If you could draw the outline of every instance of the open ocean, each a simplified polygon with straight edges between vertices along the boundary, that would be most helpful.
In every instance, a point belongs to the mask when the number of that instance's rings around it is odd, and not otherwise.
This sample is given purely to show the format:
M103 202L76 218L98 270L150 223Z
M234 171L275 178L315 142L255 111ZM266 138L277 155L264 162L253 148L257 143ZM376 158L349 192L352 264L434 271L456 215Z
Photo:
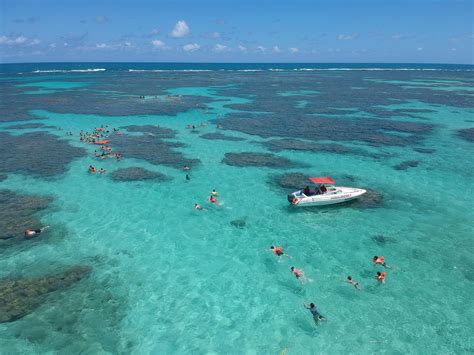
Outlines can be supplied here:
M371 353L466 354L474 352L474 230L473 178L474 174L474 65L375 64L236 64L50 63L46 64L0 64L0 353L221 354L298 354ZM330 207L298 209L289 207L286 194L305 186L305 177L330 175L338 185L364 188L370 191L360 200ZM101 154L100 146L79 141L79 134L100 127L113 152L121 152L121 159L95 157L94 150ZM327 320L316 324L302 304L314 302ZM268 250L275 241L292 257L279 260ZM303 269L310 281L302 285L290 272L291 265ZM51 226L33 239L24 239L23 229ZM392 268L373 267L372 256L381 254ZM386 283L380 285L374 277L377 271L387 271ZM359 291L344 281L350 275L363 286ZM106 169L106 174L88 174L88 165ZM207 201L213 188L218 192L218 206ZM200 203L205 209L196 211L193 204Z

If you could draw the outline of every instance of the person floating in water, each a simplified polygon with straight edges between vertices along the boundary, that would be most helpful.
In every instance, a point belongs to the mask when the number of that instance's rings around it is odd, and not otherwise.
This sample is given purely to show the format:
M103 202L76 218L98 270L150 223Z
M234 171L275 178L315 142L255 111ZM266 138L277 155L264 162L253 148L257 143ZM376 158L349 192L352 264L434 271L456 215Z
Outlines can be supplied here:
M94 167L91 165L89 165L88 171L91 173L96 173L96 171L95 167Z
M217 196L218 194L216 190L214 188L211 193L212 196Z
M303 284L307 280L304 274L304 272L303 268L299 269L298 269L293 266L292 265L290 269L294 276Z
M183 166L183 170L187 171L185 170L190 170L190 167L186 165Z
M284 256L290 258L292 257L288 255L283 252L283 248L281 246L279 247L274 246L276 245L271 245L270 249L273 253L274 254L279 257L279 261L281 261L281 258Z
M379 282L384 283L385 283L385 279L387 274L386 272L377 272L377 275L375 277Z
M374 255L373 260L374 265L380 265L386 268L388 268L390 269L391 267L385 263L384 258L383 256L375 256Z
M191 179L189 175L190 174L186 174L186 177L185 177L188 182L190 179Z
M194 209L195 208L197 210L202 210L203 209L201 205L199 203L195 203Z
M24 237L27 238L32 238L36 236L41 233L48 228L49 228L49 226L45 226L40 229L34 230L30 229L26 229L24 232Z
M106 170L102 168L99 170L100 175L101 174L107 173L106 172Z
M213 195L212 195L209 197L209 201L214 204L215 202L216 204L217 200L215 196Z
M308 304L310 305L304 304L304 307L309 310L313 317L316 323L317 322L326 320L326 318L319 313L315 304L313 303Z
M354 281L351 276L348 276L347 278L347 282L352 285L357 289L360 290L361 288L360 284L359 283Z

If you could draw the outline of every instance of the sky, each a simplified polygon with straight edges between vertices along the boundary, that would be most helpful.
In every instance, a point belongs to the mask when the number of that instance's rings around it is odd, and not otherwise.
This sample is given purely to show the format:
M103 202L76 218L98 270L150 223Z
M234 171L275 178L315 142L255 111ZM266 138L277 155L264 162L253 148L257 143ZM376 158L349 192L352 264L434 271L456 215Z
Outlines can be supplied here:
M314 63L324 62L379 63L444 63L473 64L474 24L473 1L457 0L266 0L127 0L0 0L0 63L37 62L291 62Z

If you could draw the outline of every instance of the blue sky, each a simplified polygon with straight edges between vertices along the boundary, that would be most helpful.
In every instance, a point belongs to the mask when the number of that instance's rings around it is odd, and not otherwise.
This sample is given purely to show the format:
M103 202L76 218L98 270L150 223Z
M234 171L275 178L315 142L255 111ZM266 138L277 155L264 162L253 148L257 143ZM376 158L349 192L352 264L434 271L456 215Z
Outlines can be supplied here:
M271 1L261 0L205 0L201 1L159 0L99 1L61 0L0 0L0 61L5 62L85 61L220 62L336 62L473 63L473 1L455 0L332 0L323 1L275 0Z

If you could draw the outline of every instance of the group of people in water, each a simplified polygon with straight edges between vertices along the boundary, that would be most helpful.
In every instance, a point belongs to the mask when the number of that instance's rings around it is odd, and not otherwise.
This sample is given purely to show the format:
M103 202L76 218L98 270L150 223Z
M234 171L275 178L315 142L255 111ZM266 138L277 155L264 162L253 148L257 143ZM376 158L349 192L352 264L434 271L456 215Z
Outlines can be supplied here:
M210 194L210 196L208 199L210 203L216 205L218 204L217 200L218 192L214 189L213 189ZM198 210L202 210L204 209L201 204L200 204L196 202L194 206L195 209Z
M270 247L270 251L276 256L278 257L279 263L284 256L292 260L292 257L285 253L282 246L277 246L277 243L273 243ZM291 265L290 270L293 275L297 279L303 284L308 281L313 281L306 277L304 273L304 269L302 268L299 269ZM308 309L316 322L326 320L326 318L319 313L315 304L313 303L303 305ZM374 256L372 259L373 265L376 266L378 265L390 269L391 267L385 263L385 259L384 256ZM374 277L377 281L381 283L385 283L387 273L378 271ZM353 286L358 290L362 290L362 286L357 282L349 275L347 278L346 282Z
M112 158L117 161L121 161L121 153L113 151L109 144L110 142L109 138L112 133L116 134L120 134L118 128L110 128L109 125L102 125L99 127L95 127L91 134L90 132L81 130L79 134L79 140L86 143L90 144L94 144L100 146L100 149L94 151L94 157L103 160L107 158ZM102 168L96 169L93 165L89 165L88 172L93 174L97 173L102 174L106 173L106 170Z

